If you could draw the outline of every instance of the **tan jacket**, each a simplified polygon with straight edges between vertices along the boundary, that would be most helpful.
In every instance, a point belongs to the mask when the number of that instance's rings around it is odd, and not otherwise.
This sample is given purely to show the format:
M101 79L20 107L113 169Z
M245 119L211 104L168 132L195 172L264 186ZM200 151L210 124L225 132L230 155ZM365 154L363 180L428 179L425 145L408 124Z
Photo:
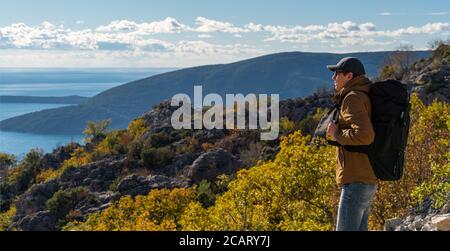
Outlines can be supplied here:
M362 91L369 92L371 81L364 76L358 76L347 83L343 89L333 97L334 102L341 102L341 107L339 121L338 123L339 127L335 134L336 141L341 145L370 145L374 140L375 135L371 121L371 105L369 96ZM337 161L336 180L339 186L351 183L377 184L377 180L369 160L367 154L350 152L341 147L337 147Z

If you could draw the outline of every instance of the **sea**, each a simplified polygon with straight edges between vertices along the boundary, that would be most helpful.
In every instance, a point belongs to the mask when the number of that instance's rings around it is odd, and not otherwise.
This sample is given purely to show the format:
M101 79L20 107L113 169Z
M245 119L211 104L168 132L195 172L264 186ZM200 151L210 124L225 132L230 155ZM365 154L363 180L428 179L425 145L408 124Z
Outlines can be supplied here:
M28 96L51 97L59 97L77 95L87 97L92 97L111 88L144 78L174 70L170 68L104 68L78 69L4 68L0 68L0 96ZM84 135L54 135L36 134L4 131L0 131L0 152L14 154L19 161L32 149L40 149L45 153L51 152L56 148L72 142L82 143ZM33 112L66 106L66 104L43 104L21 103L0 103L0 121L13 117Z

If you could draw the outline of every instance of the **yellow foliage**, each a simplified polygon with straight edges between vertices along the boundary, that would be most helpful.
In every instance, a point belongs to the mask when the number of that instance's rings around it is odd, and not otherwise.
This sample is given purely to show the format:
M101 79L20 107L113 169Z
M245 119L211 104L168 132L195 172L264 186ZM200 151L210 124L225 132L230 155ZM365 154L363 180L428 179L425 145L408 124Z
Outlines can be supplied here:
M228 188L223 190L223 194L217 195L215 205L205 209L196 198L195 189L154 190L148 196L124 197L103 212L91 215L85 223L73 222L68 224L65 230L120 230L124 231L139 230L186 230L190 231L205 230L282 230L286 231L297 230L333 230L336 220L336 211L340 193L335 183L336 147L310 145L311 136L304 136L298 131L282 138L280 151L273 161L260 164L252 168L237 172L236 179L226 182ZM412 104L410 136L405 155L405 169L403 179L397 182L380 182L378 192L373 204L370 222L371 229L381 229L386 219L405 216L408 209L416 205L426 198L431 198L438 204L440 198L450 190L450 167L449 163L450 141L450 105L437 101L429 106L424 105L416 95L412 95ZM181 150L185 152L197 147L198 142L194 138L190 138ZM71 161L80 161L87 156L82 154Z
M127 131L132 137L133 139L137 139L142 136L143 133L148 130L145 120L141 119L136 119L129 124Z
M46 182L55 178L59 177L61 173L61 170L58 170L48 169L40 172L36 177L36 183L39 183Z
M74 167L81 167L81 166L89 164L92 160L92 155L86 152L84 148L82 147L80 147L76 149L75 150L71 155L71 158L63 163L63 167L73 166Z
M3 213L0 213L0 231L6 231L9 226L12 222L12 220L16 213L16 209L15 206L11 206L11 208L7 211Z
M435 101L431 105L427 106L422 103L417 94L413 94L411 100L412 107L411 114L411 125L408 143L405 154L405 167L403 179L397 182L380 182L379 189L373 205L370 223L371 227L375 229L382 229L385 220L397 217L404 217L407 213L409 208L416 206L427 196L425 194L419 195L417 188L425 184L432 182L433 172L433 165L441 167L445 165L448 161L445 157L446 153L450 152L450 105L442 102ZM443 179L439 183L450 182Z
M279 125L280 127L280 131L284 134L292 132L295 128L295 124L294 122L289 120L287 117L284 117L280 119Z
M178 222L180 221L181 215L187 205L195 199L195 191L192 189L175 189L171 190L163 189L161 190L153 190L146 196L138 196L134 199L129 196L122 197L119 202L114 204L101 213L94 214L89 216L86 222L82 223L78 222L69 223L63 230L88 231L173 231L179 229Z
M334 162L335 149L327 146L317 148L307 145L311 138L302 136L299 131L283 139L281 146L281 150L274 161L246 170L239 171L236 179L229 184L228 191L218 197L214 206L205 210L198 204L190 204L182 218L182 224L184 230L306 230L332 230L334 223L334 214L337 196L334 176L335 160Z

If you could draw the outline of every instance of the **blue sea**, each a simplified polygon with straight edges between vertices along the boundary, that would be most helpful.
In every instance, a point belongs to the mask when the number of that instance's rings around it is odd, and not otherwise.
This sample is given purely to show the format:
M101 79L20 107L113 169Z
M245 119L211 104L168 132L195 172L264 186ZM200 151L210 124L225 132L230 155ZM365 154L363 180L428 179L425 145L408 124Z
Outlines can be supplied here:
M0 95L15 96L27 96L56 97L76 95L87 97L92 97L111 88L133 81L172 70L167 68L155 69L0 69ZM70 142L83 142L83 135L41 135L24 133L0 131L0 152L14 154L18 159L22 159L24 155L34 148L39 148L46 152L50 152L55 148L66 144ZM18 103L0 103L0 121L12 117L38 111L66 106L65 104L40 104Z

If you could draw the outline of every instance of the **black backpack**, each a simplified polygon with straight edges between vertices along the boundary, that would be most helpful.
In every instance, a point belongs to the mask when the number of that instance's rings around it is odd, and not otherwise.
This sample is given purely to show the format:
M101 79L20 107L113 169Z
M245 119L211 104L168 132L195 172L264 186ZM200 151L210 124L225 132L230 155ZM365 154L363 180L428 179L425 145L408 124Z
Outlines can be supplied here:
M409 133L410 121L410 93L404 84L395 80L388 80L386 81L373 83L368 94L371 100L372 114L371 120L375 134L374 142L370 145L364 146L341 146L338 142L328 141L329 145L340 146L350 152L358 152L368 154L369 159L377 178L383 181L395 181L400 180L403 175L404 165L404 155ZM326 133L326 127L330 121L337 123L341 104L337 104L322 118L316 130L315 136L321 137L325 137Z

